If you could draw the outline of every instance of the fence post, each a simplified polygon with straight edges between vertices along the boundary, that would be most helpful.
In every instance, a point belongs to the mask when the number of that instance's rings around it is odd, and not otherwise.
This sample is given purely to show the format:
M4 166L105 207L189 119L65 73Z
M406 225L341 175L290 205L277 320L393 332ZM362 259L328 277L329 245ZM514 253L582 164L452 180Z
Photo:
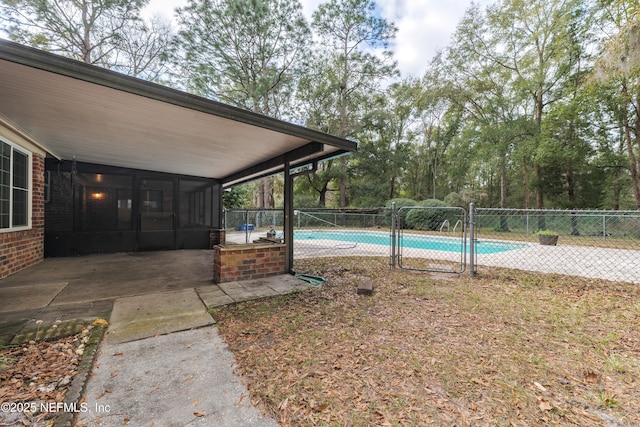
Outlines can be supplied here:
M474 203L470 203L469 208L469 228L470 232L469 241L469 259L470 277L473 277L475 272L474 258L475 242L475 226L474 209L475 211Z
M247 210L245 210L244 214L244 218L245 236L245 243L248 243L249 237L249 229L248 225L249 211Z
M391 211L391 264L393 270L396 266L396 202L392 202Z

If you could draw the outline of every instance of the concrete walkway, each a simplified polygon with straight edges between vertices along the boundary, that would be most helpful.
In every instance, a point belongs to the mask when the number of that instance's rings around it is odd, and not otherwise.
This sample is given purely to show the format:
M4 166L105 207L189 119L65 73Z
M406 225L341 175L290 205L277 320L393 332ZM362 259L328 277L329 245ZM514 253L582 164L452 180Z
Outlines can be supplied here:
M84 394L87 411L78 414L77 424L90 426L184 426L188 425L219 426L276 426L275 421L264 417L251 403L246 385L234 371L235 363L232 354L220 337L208 309L226 304L303 290L310 285L290 275L216 285L212 283L212 251L171 251L140 254L118 254L76 258L48 259L41 264L0 281L0 335L6 342L34 338L36 320L43 320L37 329L41 337L64 328L49 328L56 320L71 324L83 325L97 317L109 318L110 324L99 348Z
M234 373L235 363L231 352L219 336L217 328L210 326L214 321L207 311L207 307L233 302L229 294L211 287L200 288L206 299L195 289L189 289L122 298L115 301L109 328L97 356L91 376L86 385L85 396L88 411L79 415L77 423L92 426L121 426L125 424L144 426L184 426L188 425L217 426L277 426L276 422L263 416L251 403L247 387L242 378ZM276 295L271 286L286 284L286 292L300 289L301 283L290 276L279 276L257 281L224 285L235 290L234 301L253 299L259 294ZM246 286L252 290L248 293L240 291Z
M246 385L233 371L234 365L233 356L219 336L215 327L208 327L118 344L102 344L84 395L88 411L80 414L76 423L89 426L196 426L277 426L276 422L263 416L251 403Z

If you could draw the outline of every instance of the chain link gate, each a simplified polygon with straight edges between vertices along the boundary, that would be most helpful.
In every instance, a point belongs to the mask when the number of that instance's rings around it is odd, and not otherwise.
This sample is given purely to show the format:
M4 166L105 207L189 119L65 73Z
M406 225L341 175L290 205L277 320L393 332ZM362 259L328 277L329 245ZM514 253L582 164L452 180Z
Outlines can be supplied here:
M435 272L460 274L466 271L467 263L467 253L469 249L467 234L467 212L464 208L415 206L402 207L397 210L393 205L392 212L391 264L394 268L396 264L402 269Z

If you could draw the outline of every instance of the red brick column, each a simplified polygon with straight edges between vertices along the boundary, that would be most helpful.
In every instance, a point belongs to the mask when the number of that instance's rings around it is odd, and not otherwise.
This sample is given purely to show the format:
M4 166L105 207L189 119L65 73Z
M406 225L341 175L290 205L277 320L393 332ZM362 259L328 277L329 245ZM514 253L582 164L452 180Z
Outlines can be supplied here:
M222 245L226 244L226 230L224 229L215 229L210 231L210 248L212 248L216 245Z
M284 244L250 244L246 245L218 245L214 246L214 282L217 283L254 279L286 273L285 259L286 251Z

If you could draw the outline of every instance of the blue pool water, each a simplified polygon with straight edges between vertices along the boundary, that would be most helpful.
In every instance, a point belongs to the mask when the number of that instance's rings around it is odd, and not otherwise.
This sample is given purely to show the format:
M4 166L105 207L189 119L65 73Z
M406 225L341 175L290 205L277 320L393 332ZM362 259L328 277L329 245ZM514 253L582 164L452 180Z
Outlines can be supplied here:
M388 232L355 231L343 230L334 230L330 231L318 230L297 230L294 234L294 239L307 241L314 240L327 240L345 242L356 244L372 244L390 246L391 238ZM400 244L404 249L409 248L427 250L434 250L452 252L460 252L464 249L460 238L433 236L428 235L410 234L405 232L399 239ZM523 248L526 244L487 241L477 240L475 252L478 254L491 254ZM469 252L468 241L466 251Z

